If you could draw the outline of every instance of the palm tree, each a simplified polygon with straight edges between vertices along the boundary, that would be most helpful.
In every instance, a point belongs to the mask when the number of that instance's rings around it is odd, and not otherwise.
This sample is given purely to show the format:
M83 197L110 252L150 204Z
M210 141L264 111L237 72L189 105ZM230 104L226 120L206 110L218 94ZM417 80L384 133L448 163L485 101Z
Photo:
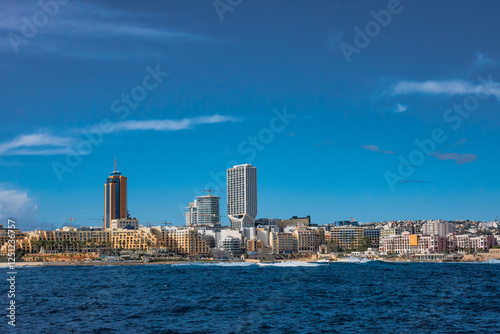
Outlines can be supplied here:
M56 245L56 241L52 240L50 240L48 245L49 245L50 250L53 251L54 246Z
M31 249L31 253L34 253L34 249L35 249L39 248L40 244L41 243L37 240L31 243L31 244L33 248Z
M70 242L68 239L65 239L61 241L61 245L64 252L67 252L68 250L68 246Z
M62 252L62 248L63 242L62 240L57 240L55 243L57 247L56 248L58 253L61 252Z
M75 241L77 240L73 241L72 240L71 245L72 247L74 252L78 252L79 241Z
M43 247L44 250L46 250L47 244L47 240L43 239L39 240L38 240L40 248L39 251L40 253Z

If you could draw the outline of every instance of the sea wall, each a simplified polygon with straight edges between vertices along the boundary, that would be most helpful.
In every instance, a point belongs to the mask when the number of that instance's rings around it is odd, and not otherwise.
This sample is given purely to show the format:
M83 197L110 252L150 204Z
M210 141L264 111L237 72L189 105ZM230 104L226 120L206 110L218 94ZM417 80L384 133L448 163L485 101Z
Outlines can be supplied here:
M53 254L28 254L23 256L22 259L25 262L80 262L92 260L99 258L99 253L55 253Z

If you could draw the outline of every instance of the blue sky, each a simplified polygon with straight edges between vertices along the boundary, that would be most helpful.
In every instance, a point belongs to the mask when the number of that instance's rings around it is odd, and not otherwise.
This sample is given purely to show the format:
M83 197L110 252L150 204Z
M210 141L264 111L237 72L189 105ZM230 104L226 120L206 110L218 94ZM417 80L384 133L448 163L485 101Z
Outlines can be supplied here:
M500 86L499 3L487 0L479 6L472 1L314 1L235 1L233 6L222 0L215 9L212 1L154 1L132 2L75 1L49 6L45 15L37 1L4 1L0 6L0 88L0 219L15 217L23 228L61 226L65 217L76 217L79 225L95 224L87 218L103 216L103 185L117 154L119 170L128 177L129 209L142 223L167 221L183 225L182 209L206 188L224 189L223 176L228 165L249 162L258 167L259 217L278 218L311 215L313 222L321 224L352 217L363 222L399 219L471 219L492 220L499 213L500 113ZM217 193L222 197L221 210L226 216L225 191ZM90 145L85 132L95 136ZM424 142L421 149L414 141Z

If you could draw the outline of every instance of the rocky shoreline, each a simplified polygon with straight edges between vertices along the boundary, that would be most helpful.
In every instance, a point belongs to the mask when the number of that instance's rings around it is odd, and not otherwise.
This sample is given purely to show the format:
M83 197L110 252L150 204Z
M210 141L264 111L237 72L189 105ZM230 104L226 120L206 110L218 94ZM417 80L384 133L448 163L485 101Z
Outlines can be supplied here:
M17 268L24 267L74 266L112 266L135 265L166 265L185 264L204 263L208 264L223 263L231 263L227 261L162 261L154 262L132 261L92 261L88 262L80 261L71 261L57 262L18 262L13 265ZM443 261L437 260L417 261L413 261L403 258L385 258L373 259L376 261L406 263L419 262L439 262L458 263L462 262L469 263L484 263L493 260L500 260L500 257L489 254L468 254L458 261ZM276 263L283 262L295 262L318 263L317 261L313 261L306 259L291 259L289 260L275 261ZM338 261L331 261L328 263L355 263L358 261L349 261L342 260ZM8 268L11 263L4 262L0 262L0 268ZM232 263L241 263L244 261L233 261ZM360 259L359 262L367 262L371 260L364 261ZM261 263L255 261L249 262L247 263Z

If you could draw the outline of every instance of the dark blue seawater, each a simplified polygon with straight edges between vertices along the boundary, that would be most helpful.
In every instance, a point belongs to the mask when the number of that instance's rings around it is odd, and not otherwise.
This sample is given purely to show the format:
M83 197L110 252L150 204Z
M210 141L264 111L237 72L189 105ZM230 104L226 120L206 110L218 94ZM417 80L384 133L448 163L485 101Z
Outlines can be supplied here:
M414 263L406 264L370 262L358 264L348 263L289 265L244 265L210 264L126 266L88 266L19 268L16 283L17 325L14 329L7 325L6 311L3 312L0 333L333 333L464 333L469 332L500 333L500 263L471 264L455 263ZM1 269L2 280L0 301L4 311L7 305L7 269Z

